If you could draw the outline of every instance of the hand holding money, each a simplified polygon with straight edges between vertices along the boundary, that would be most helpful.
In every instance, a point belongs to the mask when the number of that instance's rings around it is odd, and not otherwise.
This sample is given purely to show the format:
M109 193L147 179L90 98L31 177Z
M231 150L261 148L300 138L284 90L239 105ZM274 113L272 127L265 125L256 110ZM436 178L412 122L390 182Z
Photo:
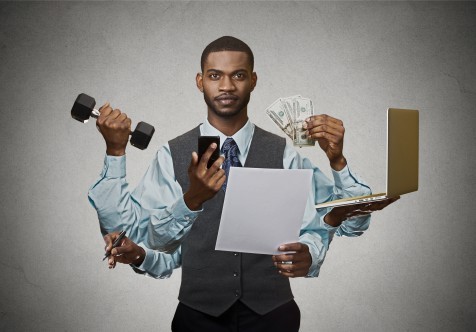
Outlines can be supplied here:
M305 123L303 125L309 138L317 140L320 147L326 154L331 164L331 167L336 170L340 170L347 164L343 155L343 142L345 130L342 121L324 114L322 115L314 115L306 119Z
M314 114L312 102L309 98L304 98L298 95L285 98L280 98L277 100L270 106L266 109L266 113L281 130L293 140L294 145L302 147L303 146L315 146L315 141L307 136L306 130L303 126L305 120Z
M344 129L342 121L327 115L314 115L313 102L308 98L304 98L299 95L284 98L280 98L266 109L266 113L281 130L293 140L294 145L299 147L308 146L314 146L316 139L321 148L326 154L333 169L338 171L346 166L346 161L343 155L343 147Z

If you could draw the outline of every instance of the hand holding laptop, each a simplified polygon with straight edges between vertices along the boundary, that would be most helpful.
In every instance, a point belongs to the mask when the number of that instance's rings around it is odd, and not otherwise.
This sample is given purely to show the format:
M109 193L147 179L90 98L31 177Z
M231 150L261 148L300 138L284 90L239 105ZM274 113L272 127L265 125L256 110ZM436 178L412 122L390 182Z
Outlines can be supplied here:
M318 209L342 206L367 204L376 201L386 201L392 198L418 190L419 130L419 111L417 110L388 108L387 113L387 189L385 193L376 194L339 199L318 204L314 207Z
M398 195L397 197L387 198L383 200L353 205L348 205L335 207L325 216L324 221L329 225L333 227L339 227L343 221L349 218L367 215L373 212L381 210L401 198Z

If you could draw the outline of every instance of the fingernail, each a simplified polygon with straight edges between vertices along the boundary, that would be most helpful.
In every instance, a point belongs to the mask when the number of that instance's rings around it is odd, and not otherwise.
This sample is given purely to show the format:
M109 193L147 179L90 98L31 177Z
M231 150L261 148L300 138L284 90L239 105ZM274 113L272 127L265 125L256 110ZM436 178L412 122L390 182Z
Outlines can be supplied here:
M279 246L279 250L285 250L285 246L281 246L283 245Z
M310 120L310 117L309 117L305 119L305 122L310 122L311 118Z
M216 148L217 147L216 143L212 143L211 146L212 148Z
M302 124L302 128L307 129L307 122L305 122Z
M277 266L277 262L274 262L274 266L278 267Z

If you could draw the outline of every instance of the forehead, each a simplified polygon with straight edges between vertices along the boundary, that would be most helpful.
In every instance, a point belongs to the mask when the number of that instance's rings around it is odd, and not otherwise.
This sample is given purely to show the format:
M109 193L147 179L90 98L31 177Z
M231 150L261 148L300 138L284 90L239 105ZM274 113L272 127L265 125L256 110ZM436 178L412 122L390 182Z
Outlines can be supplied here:
M204 73L208 70L213 69L223 71L232 71L242 69L251 70L251 67L248 56L245 52L235 51L220 51L218 52L213 52L208 55L204 64Z

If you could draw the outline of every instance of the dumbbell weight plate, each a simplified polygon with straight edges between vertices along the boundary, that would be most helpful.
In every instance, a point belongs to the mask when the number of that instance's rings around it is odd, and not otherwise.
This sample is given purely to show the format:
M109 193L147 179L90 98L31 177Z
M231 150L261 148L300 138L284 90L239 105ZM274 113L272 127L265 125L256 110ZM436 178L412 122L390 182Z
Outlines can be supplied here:
M81 122L86 123L91 115L93 111L96 104L95 99L81 92L78 96L71 110L71 116L75 119Z
M155 131L155 128L151 125L147 123L141 121L137 125L134 131L133 133L132 131L130 142L133 146L142 150L146 149L151 140L152 137Z

